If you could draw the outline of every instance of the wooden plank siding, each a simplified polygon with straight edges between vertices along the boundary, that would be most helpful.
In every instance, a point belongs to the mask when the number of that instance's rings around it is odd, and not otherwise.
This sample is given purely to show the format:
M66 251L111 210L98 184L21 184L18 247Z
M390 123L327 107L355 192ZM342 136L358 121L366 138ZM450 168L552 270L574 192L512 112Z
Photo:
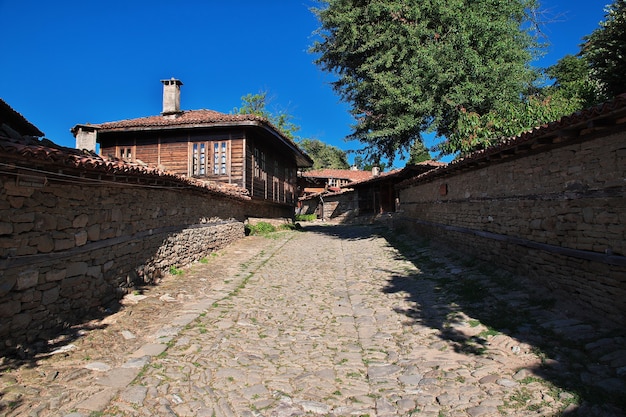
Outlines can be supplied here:
M170 137L164 137L160 138L160 143L159 158L161 162L160 165L167 171L182 175L188 175L188 150L187 137L182 136Z
M296 200L296 163L288 156L283 156L280 150L263 136L259 136L246 129L232 130L221 129L213 131L204 130L183 132L121 132L101 138L101 154L153 166L157 166L167 171L182 175L238 185L247 189L253 198L284 204L294 204Z
M250 184L248 190L253 198L263 199L279 203L291 204L295 203L295 190L296 172L297 168L293 162L290 162L280 154L277 150L254 138L247 138L246 155L248 165L246 171L247 184Z

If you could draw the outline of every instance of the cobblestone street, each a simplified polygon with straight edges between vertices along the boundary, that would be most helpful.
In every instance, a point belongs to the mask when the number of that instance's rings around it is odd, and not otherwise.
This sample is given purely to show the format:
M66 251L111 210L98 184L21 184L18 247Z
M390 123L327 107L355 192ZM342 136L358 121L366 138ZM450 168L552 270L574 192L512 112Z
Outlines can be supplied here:
M178 275L166 277L160 285L125 297L122 310L81 326L71 338L57 340L56 351L42 353L28 361L0 363L0 416L298 416L539 416L621 416L625 393L626 355L623 336L568 316L565 309L545 293L531 294L522 282L479 263L400 236L390 238L386 229L367 226L336 226L309 224L301 231L280 232L268 237L248 237Z

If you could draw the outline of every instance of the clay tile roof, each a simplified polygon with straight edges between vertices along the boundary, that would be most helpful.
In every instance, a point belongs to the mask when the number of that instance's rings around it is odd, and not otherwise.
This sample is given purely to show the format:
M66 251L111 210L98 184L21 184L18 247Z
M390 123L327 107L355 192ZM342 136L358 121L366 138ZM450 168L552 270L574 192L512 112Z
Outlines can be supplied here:
M432 160L428 160L415 164L408 165L403 168L381 173L379 176L369 178L364 180L358 181L346 185L343 187L354 187L369 184L388 179L394 178L398 181L427 172L436 168L441 167L446 165L446 163Z
M66 175L59 175L59 171L64 169L74 172L78 178L85 174L100 174L108 176L115 176L124 181L123 177L133 177L148 184L156 181L160 184L171 187L193 187L233 198L246 200L250 198L246 189L234 185L203 181L174 174L153 167L149 167L116 159L105 159L98 155L88 151L60 146L47 139L40 140L30 137L19 139L11 138L0 134L0 158L6 166L14 168L17 166L29 169L46 170L46 174L51 178L57 178L66 177Z
M344 169L321 169L319 170L314 170L302 172L302 177L311 178L324 178L345 179L353 181L360 181L374 177L371 171L348 170Z
M84 125L80 124L73 127L71 130L74 134L78 126L89 126L98 129L99 132L109 132L129 130L191 128L226 125L229 126L264 126L272 131L298 154L302 155L298 159L303 166L311 166L313 162L307 154L290 138L285 135L269 121L263 117L251 114L228 114L206 109L198 110L182 111L178 113L170 115L157 115L104 123Z
M265 118L259 116L253 115L226 114L211 110L194 110L190 111L184 111L174 115L168 116L158 115L124 120L99 124L93 126L98 127L100 131L147 127L162 127L173 126L171 127L194 126L208 124L252 122L257 122L269 124Z
M447 165L432 170L398 184L400 188L407 187L417 182L426 181L438 176L445 175L453 171L465 169L494 161L499 161L511 156L533 150L539 147L548 146L555 144L566 144L570 141L576 140L587 133L599 132L617 125L623 125L626 121L626 93L618 96L613 100L579 111L555 121L537 127L513 137L503 138L499 143L484 149L476 151L462 158L453 161Z
M23 116L8 105L4 100L0 99L0 126L4 123L22 135L27 135L40 137L45 135L37 127L32 124Z

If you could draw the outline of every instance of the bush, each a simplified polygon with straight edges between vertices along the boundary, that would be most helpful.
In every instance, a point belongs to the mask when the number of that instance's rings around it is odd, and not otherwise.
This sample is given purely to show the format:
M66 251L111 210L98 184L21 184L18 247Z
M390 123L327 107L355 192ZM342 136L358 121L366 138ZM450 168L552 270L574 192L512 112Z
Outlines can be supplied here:
M272 224L265 222L260 222L253 225L248 225L246 226L248 234L251 235L266 235L268 234L276 231L276 229Z
M299 214L295 216L295 220L298 221L313 221L317 219L317 215L315 214Z

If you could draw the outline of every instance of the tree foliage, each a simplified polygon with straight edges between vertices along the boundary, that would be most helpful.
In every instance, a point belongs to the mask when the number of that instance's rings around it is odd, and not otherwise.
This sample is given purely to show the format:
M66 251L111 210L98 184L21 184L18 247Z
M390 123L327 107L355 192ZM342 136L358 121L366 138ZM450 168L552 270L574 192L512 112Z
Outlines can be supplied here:
M601 91L605 99L610 99L619 94L626 92L626 0L616 0L607 7L604 21L600 23L600 27L583 39L587 42L583 45L581 54L590 64L592 77L596 79L600 84Z
M444 154L457 154L462 157L474 151L482 149L495 144L504 138L512 137L548 122L557 120L580 109L581 105L581 100L568 99L558 95L545 97L539 96L531 96L520 102L512 102L484 114L463 110L459 119L457 130L450 135L447 139L436 146L435 150Z
M420 141L416 141L412 145L409 152L409 158L406 164L417 164L421 162L427 161L432 159L429 151L425 145Z
M374 156L366 156L361 154L354 157L354 165L358 170L365 171L371 171L374 167L378 167L380 172L384 172L387 167L386 163L381 161L380 159Z
M344 169L348 169L349 165L347 161L347 157L345 152L338 148L324 143L316 139L303 139L298 143L301 148L304 149L314 162L312 169L323 169L327 168Z
M392 160L397 150L405 151L427 131L434 131L440 136L447 136L456 131L461 110L483 114L509 103L519 101L520 94L537 76L528 65L536 41L523 27L529 9L535 8L535 0L494 1L490 0L320 0L321 7L314 9L321 23L319 34L321 38L310 50L318 55L316 63L324 70L335 74L339 79L332 85L342 99L351 105L351 112L356 121L351 137L362 141Z
M626 91L626 4L625 0L617 0L607 8L606 20L590 35L585 37L581 52L577 55L566 55L555 64L544 71L547 76L555 81L551 84L524 96L523 100L509 103L483 114L463 109L457 128L446 140L438 145L436 150L444 154L458 153L463 156L472 151L495 144L504 137L510 137L596 104Z
M349 168L346 153L340 149L322 142L316 139L301 139L294 134L301 129L300 127L291 122L292 116L285 112L272 113L268 109L268 93L265 91L255 94L247 94L241 98L242 104L240 108L233 109L233 113L240 114L253 114L264 118L268 120L288 137L293 140L297 141L299 146L313 159L314 163L312 169L334 168L341 169L345 169Z
M241 96L242 103L241 107L233 109L233 113L240 114L253 114L265 118L269 121L284 134L289 138L294 140L297 138L296 133L301 128L292 122L292 116L284 111L280 111L275 113L270 112L267 107L269 102L267 91L263 91L256 94L248 94L242 97Z
M567 54L554 65L545 70L546 75L555 80L553 84L545 88L542 92L544 96L555 96L559 98L576 101L581 109L591 106L597 103L600 99L599 90L599 83L591 78L591 68L586 58L579 55L577 56Z

